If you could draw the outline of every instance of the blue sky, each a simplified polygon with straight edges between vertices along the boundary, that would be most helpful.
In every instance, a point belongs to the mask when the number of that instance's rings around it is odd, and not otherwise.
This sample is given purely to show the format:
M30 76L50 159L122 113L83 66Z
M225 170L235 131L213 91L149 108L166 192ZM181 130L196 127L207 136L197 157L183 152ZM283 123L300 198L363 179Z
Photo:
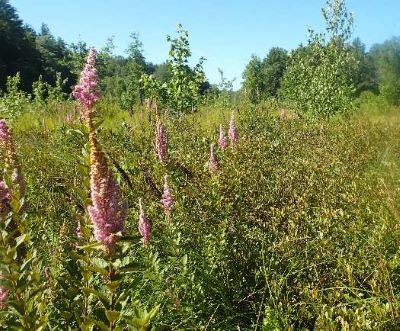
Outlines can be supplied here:
M279 46L289 50L306 41L308 25L319 31L324 27L320 9L324 6L326 0L196 0L20 0L10 0L11 4L16 7L21 18L35 29L39 29L42 22L46 23L54 35L62 38L67 42L85 41L91 46L101 48L109 36L115 36L116 54L123 54L129 41L130 32L138 32L144 45L144 52L147 60L157 63L163 62L167 58L168 46L166 39L167 34L173 35L178 22L188 30L194 61L203 55L207 60L205 66L206 73L212 83L219 82L218 68L222 68L228 79L236 77L235 87L239 87L242 72L251 55L255 54L264 57L271 47ZM368 47L400 33L400 0L347 0L347 8L355 14L355 23L354 36L359 36Z

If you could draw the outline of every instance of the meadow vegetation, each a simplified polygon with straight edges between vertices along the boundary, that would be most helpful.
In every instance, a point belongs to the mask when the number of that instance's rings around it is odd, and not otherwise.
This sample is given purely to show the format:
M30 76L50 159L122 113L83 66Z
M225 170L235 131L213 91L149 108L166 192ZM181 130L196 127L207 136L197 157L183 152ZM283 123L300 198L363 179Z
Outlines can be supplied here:
M272 50L267 60L252 59L245 71L243 89L235 93L221 70L221 85L207 88L201 60L193 69L188 66L190 51L187 32L179 25L177 38L168 37L171 47L164 78L153 73L141 54L141 44L135 34L126 63L129 75L125 77L103 72L104 53L89 49L79 70L84 68L71 87L59 73L53 83L39 77L31 87L25 89L19 74L7 78L1 99L0 143L2 172L0 186L0 330L397 330L400 326L400 126L398 75L393 74L400 63L397 38L374 48L370 54L355 51L349 40L352 21L342 1L329 1L323 15L327 21L326 35L312 32L309 43L290 54L279 48ZM75 68L70 64L65 67L73 74ZM111 69L117 62L108 58Z

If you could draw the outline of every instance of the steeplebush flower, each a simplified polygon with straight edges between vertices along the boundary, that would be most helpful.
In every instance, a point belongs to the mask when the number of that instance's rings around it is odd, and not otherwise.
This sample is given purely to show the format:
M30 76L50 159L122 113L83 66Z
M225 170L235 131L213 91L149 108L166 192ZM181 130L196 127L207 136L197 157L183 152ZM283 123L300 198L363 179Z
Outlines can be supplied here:
M165 175L164 180L164 190L162 196L161 202L163 205L164 211L167 216L171 215L170 214L171 209L174 203L174 200L169 187L168 182L168 177L169 176Z
M161 163L165 163L167 161L168 155L168 138L166 129L159 119L157 119L156 128L156 137L155 142L156 152Z
M142 203L142 199L139 199L139 204L140 212L139 216L138 229L141 236L142 236L143 244L146 245L148 244L150 240L151 230L151 225L149 220L145 214L143 208Z
M112 251L117 239L117 234L123 230L128 207L127 202L122 202L120 196L120 189L114 178L112 171L108 167L106 158L95 136L95 131L89 132L90 150L90 186L92 205L88 206L87 210L90 218L93 224L94 235L96 239L103 244L108 251Z
M6 122L4 119L1 119L0 122L0 139L3 143L7 143L7 142L11 141L12 137L11 139L12 134L11 131Z
M232 112L230 121L229 126L228 134L231 144L234 145L237 143L238 139L237 129L236 128L234 118L234 113Z
M74 88L72 94L75 99L81 104L84 110L83 113L83 118L87 121L87 114L93 107L98 100L100 96L98 86L99 82L96 67L95 69L96 51L94 48L91 48L88 55L86 63L80 77L78 84Z
M5 182L1 184L3 192L7 187L8 189L8 199L10 199L18 193L19 199L25 195L26 188L26 184L19 165L13 142L12 135L12 130L8 126L5 120L1 118L0 123L0 145L4 152L4 163L5 167L4 170L6 174L11 175L11 179L13 187L12 188L8 188Z
M6 216L8 214L9 210L9 205L11 197L11 194L10 189L9 189L4 181L0 181L0 218L2 218Z
M218 162L216 156L214 152L214 144L211 144L210 147L210 153L209 166L209 170L211 174L215 174L218 169Z
M1 286L0 287L0 309L4 309L6 307L6 303L8 296L8 291L5 287Z
M50 268L47 265L43 270L43 275L45 276L46 280L50 280L51 276Z
M227 142L223 128L222 123L220 126L220 131L219 135L218 144L221 150L224 150L227 146Z
M9 291L4 286L0 285L0 310L4 309L6 306L6 302L8 298ZM3 277L0 271L0 281Z
M0 202L3 203L3 201L9 201L10 199L10 189L9 189L4 181L0 181Z
M94 237L98 241L105 247L108 252L112 251L117 240L117 234L123 230L128 207L126 201L121 201L120 194L120 189L114 178L112 171L108 168L107 159L96 136L96 131L94 127L93 120L94 113L93 108L100 96L98 89L98 83L99 83L95 66L96 50L91 48L85 66L80 77L79 84L74 88L73 95L77 101L81 104L83 110L82 114L88 128L89 133L90 155L90 183L91 205L87 207L87 211L92 222Z

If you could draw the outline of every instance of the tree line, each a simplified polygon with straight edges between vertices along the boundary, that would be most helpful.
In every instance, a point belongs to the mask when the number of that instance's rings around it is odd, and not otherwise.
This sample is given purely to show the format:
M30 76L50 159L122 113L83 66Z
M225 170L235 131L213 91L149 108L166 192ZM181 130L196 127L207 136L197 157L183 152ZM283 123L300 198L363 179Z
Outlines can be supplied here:
M253 55L244 70L242 88L235 93L255 104L272 99L277 100L284 105L305 113L316 113L327 115L352 108L352 102L362 94L366 92L378 95L389 104L400 105L400 37L394 37L372 47L368 50L359 38L352 40L353 17L348 11L343 0L327 0L326 6L322 11L326 24L325 31L318 33L309 28L308 42L291 51L278 47L272 47L264 58ZM221 84L211 85L204 74L202 57L196 66L190 68L188 59L191 55L187 31L178 25L177 38L167 37L170 47L169 57L164 63L156 64L146 60L143 54L143 45L137 33L132 32L125 56L115 55L113 38L109 38L104 46L98 53L98 71L103 97L115 101L124 109L131 111L146 98L153 100L161 107L167 107L178 112L194 109L201 100L219 100L226 105L233 94L232 81L227 80L220 69ZM20 73L19 89L30 93L39 82L53 86L58 84L66 95L70 94L72 86L76 84L80 70L89 51L88 45L82 41L70 44L59 38L54 37L45 23L38 32L22 22L9 0L0 0L0 90L7 91L7 77ZM44 89L42 94L50 93Z
M320 113L327 115L351 108L352 102L362 94L367 92L378 96L387 103L394 105L400 105L400 37L393 37L381 43L374 44L368 51L359 37L351 41L353 22L353 17L346 8L344 0L328 0L326 6L322 11L325 22L325 31L318 33L309 28L308 43L300 46L290 52L278 47L273 47L263 59L257 56L253 55L246 66L243 75L243 92L254 105L270 98L277 99L283 103L294 106L298 111Z
M54 86L58 77L62 77L64 93L70 94L72 88L77 82L78 76L87 56L89 48L86 42L81 41L74 43L68 44L63 40L52 35L47 25L43 23L39 31L35 31L21 20L15 8L6 0L0 0L0 42L2 46L0 50L0 88L3 92L7 90L7 78L20 74L19 88L23 91L31 93L37 81ZM203 58L196 67L191 68L188 63L188 59L191 55L188 40L187 31L178 25L178 38L167 37L171 45L171 52L176 52L168 60L160 64L155 64L146 60L143 54L143 45L137 33L132 33L124 56L114 54L115 47L113 37L109 38L103 48L99 50L97 64L103 97L119 102L122 108L130 110L138 103L143 103L146 91L151 94L154 88L149 86L147 77L151 77L160 85L159 89L169 82L170 88L163 92L172 93L172 85L176 90L183 91L192 81L197 79L198 83L188 87L194 89L193 96L202 95L211 87L204 74L202 67ZM191 93L186 92L185 98ZM179 102L178 98L175 103Z

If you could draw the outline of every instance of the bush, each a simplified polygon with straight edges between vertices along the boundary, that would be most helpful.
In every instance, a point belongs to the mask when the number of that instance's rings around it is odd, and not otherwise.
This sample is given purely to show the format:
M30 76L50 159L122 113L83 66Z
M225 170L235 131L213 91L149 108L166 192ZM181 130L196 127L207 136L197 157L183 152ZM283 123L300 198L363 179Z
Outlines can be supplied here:
M309 41L307 47L300 47L291 54L290 63L284 75L280 92L280 96L303 114L315 114L325 116L330 116L338 112L347 112L352 109L352 99L354 92L352 79L356 64L354 55L346 44L349 39L352 25L352 17L346 10L343 0L327 0L327 8L323 11L326 24L327 33L317 34L310 29Z

